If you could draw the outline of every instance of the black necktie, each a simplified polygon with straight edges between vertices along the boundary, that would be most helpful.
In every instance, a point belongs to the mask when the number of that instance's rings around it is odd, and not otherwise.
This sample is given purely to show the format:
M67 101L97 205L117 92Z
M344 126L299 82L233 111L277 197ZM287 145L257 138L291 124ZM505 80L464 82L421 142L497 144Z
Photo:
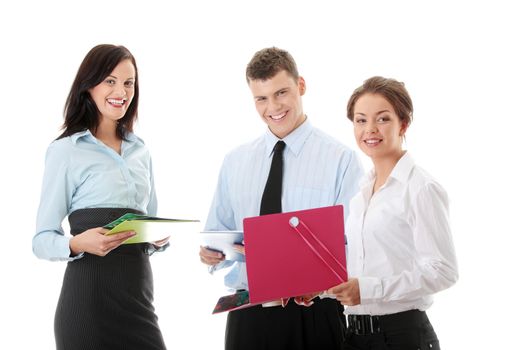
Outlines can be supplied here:
M284 141L278 141L275 145L273 151L273 156L270 171L268 177L262 197L260 209L260 215L278 213L282 212L281 200L282 188L283 166L283 151L286 145Z

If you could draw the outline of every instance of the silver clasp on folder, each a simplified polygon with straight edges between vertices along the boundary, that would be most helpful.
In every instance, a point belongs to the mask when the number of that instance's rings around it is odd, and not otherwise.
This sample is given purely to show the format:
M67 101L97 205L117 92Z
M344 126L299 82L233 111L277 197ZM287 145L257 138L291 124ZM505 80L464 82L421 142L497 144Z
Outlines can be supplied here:
M292 228L297 228L298 224L299 226L299 222L300 222L298 218L294 216L295 217L291 217L289 221L290 226L294 227Z
M317 237L308 227L305 223L300 221L297 217L293 216L289 220L290 225L298 234L309 248L332 272L336 276L340 282L344 282L346 279L346 269L341 263L330 251ZM303 227L320 247L323 252L328 255L327 258L331 258L332 261L340 268L341 272L339 273L335 271L331 264L327 262L325 258L321 255L315 246L305 236L298 228L300 223Z

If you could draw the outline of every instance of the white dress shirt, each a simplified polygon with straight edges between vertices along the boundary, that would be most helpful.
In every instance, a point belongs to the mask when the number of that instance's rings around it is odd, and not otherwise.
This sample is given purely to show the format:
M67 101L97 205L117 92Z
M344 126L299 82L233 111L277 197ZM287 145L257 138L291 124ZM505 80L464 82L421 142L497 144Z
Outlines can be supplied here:
M347 218L349 200L358 190L358 182L363 173L361 164L355 152L321 131L315 128L307 120L282 140L287 144L283 153L283 175L282 208L283 212L343 204ZM205 227L206 230L243 230L243 218L259 215L261 199L271 164L274 145L279 139L268 130L264 135L252 142L238 147L225 157L220 173L217 187ZM232 269L225 277L225 285L233 289L248 289L245 263L227 261L215 266L221 268L232 265Z
M380 315L396 313L413 309L426 310L432 303L432 294L447 288L456 282L458 275L456 258L448 220L448 199L445 190L427 173L415 164L409 154L405 153L395 166L386 182L377 192L372 195L375 178L374 170L363 179L360 192L351 200L349 216L346 223L346 231L349 244L348 273L350 277L357 277L359 282L361 305L346 307L345 314L361 314Z

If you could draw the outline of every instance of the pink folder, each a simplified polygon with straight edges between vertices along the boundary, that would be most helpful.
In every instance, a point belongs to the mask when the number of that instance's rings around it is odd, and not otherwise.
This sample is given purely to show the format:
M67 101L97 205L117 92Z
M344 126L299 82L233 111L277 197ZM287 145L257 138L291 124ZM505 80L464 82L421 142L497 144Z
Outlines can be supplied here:
M246 262L250 304L254 304L323 291L335 285L347 281L345 246L343 205L334 206L254 217L244 219L244 240L246 255Z

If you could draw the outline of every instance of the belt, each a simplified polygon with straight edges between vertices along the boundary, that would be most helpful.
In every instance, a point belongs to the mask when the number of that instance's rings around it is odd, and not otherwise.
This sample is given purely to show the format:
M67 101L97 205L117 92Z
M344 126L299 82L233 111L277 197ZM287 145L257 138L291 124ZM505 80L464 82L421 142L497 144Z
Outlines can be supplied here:
M417 327L423 322L428 319L424 311L414 310L410 310L408 311L386 315L377 316L371 315L348 315L348 332L357 335L368 335L375 334L389 330L410 327L414 326Z

